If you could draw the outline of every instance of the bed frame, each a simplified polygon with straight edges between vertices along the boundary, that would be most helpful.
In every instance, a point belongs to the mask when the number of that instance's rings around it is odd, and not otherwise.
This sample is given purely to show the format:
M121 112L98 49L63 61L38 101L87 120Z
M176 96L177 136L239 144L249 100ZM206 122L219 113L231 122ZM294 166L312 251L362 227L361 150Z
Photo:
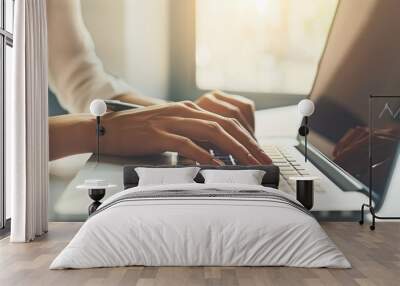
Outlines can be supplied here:
M195 165L191 165L202 168L200 170L209 169L234 170L246 170L250 169L263 170L266 172L262 180L262 185L267 187L278 188L280 175L279 167L274 165L265 165L245 166L233 165L225 166L221 166ZM168 165L129 165L124 167L123 175L124 189L135 187L138 185L139 179L138 175L135 170L136 167L161 168L173 168L190 167L190 165L178 165L174 166ZM198 183L204 183L204 179L200 173L193 179Z

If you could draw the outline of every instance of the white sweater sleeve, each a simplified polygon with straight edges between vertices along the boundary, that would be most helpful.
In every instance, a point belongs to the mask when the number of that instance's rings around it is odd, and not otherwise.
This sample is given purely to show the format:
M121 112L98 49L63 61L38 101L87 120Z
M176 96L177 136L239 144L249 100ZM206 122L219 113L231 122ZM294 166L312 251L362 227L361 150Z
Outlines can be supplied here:
M127 84L107 73L104 69L101 60L96 56L94 44L88 31L83 21L81 10L80 0L47 0L48 32L49 68L49 83L50 87L55 93L61 105L71 113L87 112L91 101L96 98L109 99L132 90Z

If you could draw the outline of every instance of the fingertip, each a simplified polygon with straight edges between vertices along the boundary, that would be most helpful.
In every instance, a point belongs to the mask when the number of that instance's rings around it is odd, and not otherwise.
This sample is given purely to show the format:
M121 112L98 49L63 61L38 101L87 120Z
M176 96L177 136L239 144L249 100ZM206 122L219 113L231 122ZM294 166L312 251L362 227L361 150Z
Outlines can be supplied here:
M264 164L272 164L272 159L266 154L264 150L260 149L260 161Z
M265 158L258 160L264 165L268 165L272 164L272 160L269 158Z
M215 158L214 157L211 161L213 165L219 166L223 166L225 165L224 162L223 162L220 160Z
M273 162L271 158L267 157L265 160L265 164L272 164Z
M249 153L248 156L249 162L250 164L261 165L261 162L257 160L254 156Z

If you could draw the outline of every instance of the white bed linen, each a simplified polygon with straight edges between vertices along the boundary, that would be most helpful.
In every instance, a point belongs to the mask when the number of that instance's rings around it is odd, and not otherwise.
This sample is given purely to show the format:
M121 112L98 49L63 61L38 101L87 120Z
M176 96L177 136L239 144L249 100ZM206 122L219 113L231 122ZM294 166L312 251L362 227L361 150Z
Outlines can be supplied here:
M68 245L51 264L50 269L104 267L135 265L156 266L192 266L196 265L233 266L283 266L349 268L350 264L313 217L289 205L258 199L205 198L174 199L154 199L122 202L108 208L88 219ZM134 192L172 190L202 190L212 188L220 190L261 190L283 195L281 191L261 186L218 184L181 184L177 185L135 187L116 194L105 201L102 206L124 195Z

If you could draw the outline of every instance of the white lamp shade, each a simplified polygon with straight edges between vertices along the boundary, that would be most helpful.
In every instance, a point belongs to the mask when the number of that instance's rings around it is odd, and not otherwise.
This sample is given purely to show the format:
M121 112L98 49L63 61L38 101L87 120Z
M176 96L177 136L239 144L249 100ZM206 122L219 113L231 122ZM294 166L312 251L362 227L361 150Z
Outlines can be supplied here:
M298 105L298 112L303 116L311 116L314 112L315 108L314 104L311 100L307 99L304 99L300 101Z
M107 110L107 108L106 104L103 100L97 99L96 99L92 101L90 105L90 111L92 115L97 116L101 116L105 114Z

